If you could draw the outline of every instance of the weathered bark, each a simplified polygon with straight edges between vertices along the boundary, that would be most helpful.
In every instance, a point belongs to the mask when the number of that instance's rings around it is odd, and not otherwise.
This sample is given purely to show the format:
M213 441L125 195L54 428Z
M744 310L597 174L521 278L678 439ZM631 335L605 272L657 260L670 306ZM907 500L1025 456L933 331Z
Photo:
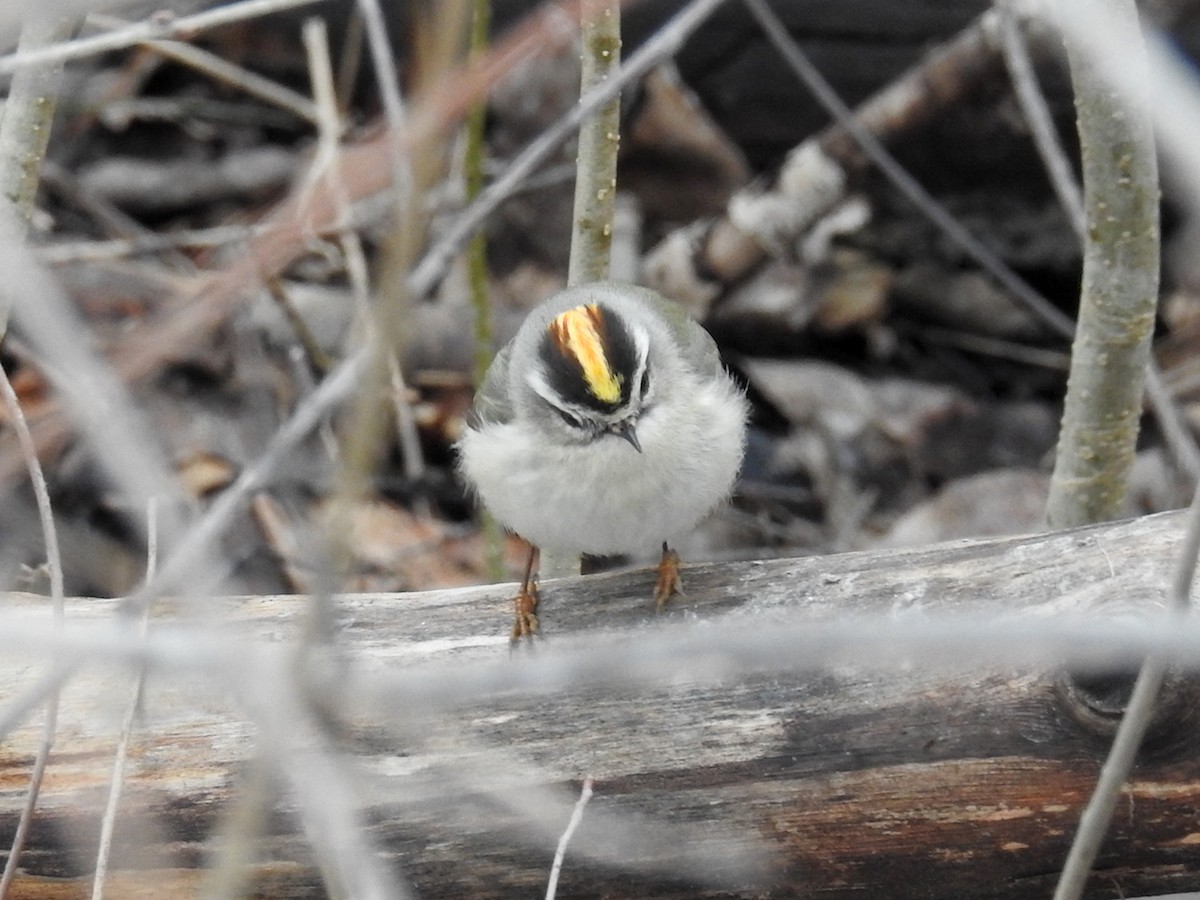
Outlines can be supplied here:
M410 710L396 709L393 723L368 718L352 697L332 715L343 719L338 743L355 759L370 835L424 897L527 897L540 894L579 777L593 774L596 792L566 859L562 896L1028 897L1048 895L1115 724L1102 683L1070 686L1061 672L994 670L949 676L918 667L909 672L840 666L821 675L777 673L622 692L594 689L532 694L493 692L414 724ZM1149 607L1165 598L1182 523L1178 513L1066 532L913 550L685 568L689 599L656 622L647 599L653 578L646 571L554 582L545 587L542 618L547 648L568 635L619 629L632 643L681 619L766 624L784 605L822 618L871 612L1076 611L1112 604ZM241 790L256 731L231 702L194 678L153 672L134 741L114 860L119 895L189 896L213 830ZM1190 686L1175 680L1098 864L1091 897L1200 889L1196 808L1200 801L1200 719ZM60 879L86 880L129 673L88 668L63 693L59 735L16 897L72 896ZM358 665L408 674L431 660L507 659L507 586L419 594L339 598L341 644ZM262 843L254 887L269 897L324 895L285 792ZM276 645L300 632L302 601L289 596L210 602L242 634ZM11 835L38 733L36 717L0 744L0 847ZM767 849L758 874L703 872L702 840ZM31 665L0 659L0 697L11 697L42 674ZM530 824L530 808L545 788L562 791L562 820ZM69 615L99 622L112 615L112 601L78 600ZM635 842L592 833L624 821ZM602 863L604 840L621 848L621 865Z

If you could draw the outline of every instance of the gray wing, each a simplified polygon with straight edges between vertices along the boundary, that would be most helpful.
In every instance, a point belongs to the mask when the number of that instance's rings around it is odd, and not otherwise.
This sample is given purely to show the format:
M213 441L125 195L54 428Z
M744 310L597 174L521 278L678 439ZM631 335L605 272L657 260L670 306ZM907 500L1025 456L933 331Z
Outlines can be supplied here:
M667 324L681 349L685 361L699 373L721 373L723 369L717 346L709 334L685 309L681 304L663 297L656 292L646 289L638 289L644 301L656 307Z
M484 381L477 391L473 403L466 416L466 423L469 427L477 429L485 422L503 424L511 421L514 415L513 406L508 395L508 372L512 346L511 342L498 352L485 374Z

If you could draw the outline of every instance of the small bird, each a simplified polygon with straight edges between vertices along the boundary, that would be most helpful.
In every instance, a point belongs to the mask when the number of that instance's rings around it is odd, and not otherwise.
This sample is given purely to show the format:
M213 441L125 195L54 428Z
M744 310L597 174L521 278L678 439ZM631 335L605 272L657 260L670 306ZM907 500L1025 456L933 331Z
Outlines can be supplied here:
M654 599L659 608L680 590L679 559L669 546L729 496L743 456L747 407L744 395L724 369L712 338L682 307L643 287L607 281L571 287L545 300L530 312L513 339L495 357L477 394L458 445L461 473L498 521L533 545L518 598L513 641L537 632L536 548L599 556L639 552L661 543L662 557Z

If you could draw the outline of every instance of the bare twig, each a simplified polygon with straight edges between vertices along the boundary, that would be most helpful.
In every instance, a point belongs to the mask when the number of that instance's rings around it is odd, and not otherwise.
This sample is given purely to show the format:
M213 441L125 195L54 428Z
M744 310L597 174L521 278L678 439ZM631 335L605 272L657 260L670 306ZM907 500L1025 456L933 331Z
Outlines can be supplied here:
M1187 475L1192 484L1200 486L1200 450L1179 406L1165 383L1163 373L1158 363L1152 358L1146 369L1145 387L1147 402L1154 415L1171 458L1176 466Z
M200 897L204 900L230 900L248 895L248 869L258 852L258 840L267 825L275 792L272 786L273 771L270 763L260 751L252 760L239 785L237 799L225 818L224 827L220 828L215 849L215 859L206 874Z
M558 843L547 886L545 900L555 900L558 883L567 848L571 838L578 826L582 821L585 808L593 793L593 778L589 775L583 781L579 798L574 808L570 819Z
M622 84L645 73L660 60L669 55L725 0L694 0L630 58L619 79L611 80L581 100L579 105L532 144L510 168L503 182L494 182L462 216L457 227L429 252L408 280L413 295L422 295L441 277L446 262L461 251L462 244L529 171L593 109L620 90ZM332 407L346 399L360 384L367 362L367 348L363 348L343 362L301 403L275 435L257 461L243 471L236 481L224 490L202 518L173 549L162 567L160 581L165 587L179 582L192 567L194 556L209 547L227 529L251 492L264 484L281 463L325 416Z
M1164 661L1157 656L1150 656L1142 665L1124 716L1091 798L1084 812L1055 893L1055 900L1081 897L1090 870L1112 817L1122 788L1132 769L1138 747L1152 719L1155 703L1166 669ZM1198 486L1189 511L1187 530L1180 548L1171 588L1170 603L1177 612L1186 612L1191 606L1191 589L1200 553L1200 488Z
M487 238L481 230L471 238L466 251L467 279L474 320L472 377L476 386L481 385L493 355L491 311L488 294ZM487 103L481 100L469 111L466 122L465 145L463 155L463 176L466 203L471 204L477 200L484 187L485 131L487 115ZM490 21L490 0L473 0L472 23L469 54L472 60L486 51Z
M403 214L404 198L412 188L412 175L406 150L399 140L406 122L405 106L397 77L397 67L378 0L358 0L358 7L364 23L376 81L383 102L384 116L393 139L389 146L389 158L393 172L393 189L396 195L398 216Z
M55 625L61 627L64 622L64 589L62 564L49 492L33 441L16 393L6 372L0 366L0 391L9 422L16 431L32 485L45 547L50 580L52 613ZM0 882L0 898L5 897L19 866L19 861L31 824L56 731L60 690L62 682L54 671L46 684L48 700L42 735L32 772L26 798Z
M394 350L387 347L384 351L390 388L389 394L395 419L397 438L402 457L401 463L405 477L410 484L417 485L425 475L425 463L414 410L398 356ZM371 312L369 274L361 239L352 231L340 237L348 276L360 310L361 318L370 334L375 331L374 318Z
M472 381L477 390L482 383L493 357L493 327L490 302L487 251L487 234L478 230L471 239L466 249L467 288L473 315ZM464 136L463 175L466 204L473 204L483 190L485 170L485 130L487 118L487 102L479 101L468 114ZM484 546L485 571L492 581L502 581L505 573L503 554L504 535L501 526L486 509L480 508L480 530ZM473 59L486 52L491 16L491 0L473 0L469 55Z
M745 0L781 53L818 99L852 137L862 143L863 151L920 212L1038 318L1062 336L1071 338L1075 331L1074 322L1015 273L969 232L906 171L836 95L826 80L802 53L769 7L757 0ZM1180 413L1164 386L1156 365L1150 361L1146 377L1147 399L1162 429L1173 457L1194 481L1200 477L1200 452L1188 434ZM996 27L992 20L986 29Z
M33 249L37 258L47 264L102 261L183 248L213 248L244 242L252 237L257 229L241 225L222 225L212 227L133 236L107 240L74 240L43 244Z
M1166 662L1159 655L1149 655L1141 666L1125 711L1093 792L1083 813L1054 894L1054 900L1074 900L1082 896L1090 870L1098 854L1125 784L1133 767L1140 744L1153 718L1156 702L1167 667ZM1185 613L1191 606L1190 594L1200 552L1200 488L1196 489L1188 515L1187 529L1178 553L1169 600L1174 611Z
M480 195L458 218L415 268L410 279L410 288L416 297L425 295L442 279L450 264L461 252L466 243L498 206L518 189L541 162L546 158L588 117L619 93L623 87L638 80L660 62L676 53L685 40L727 0L693 0L625 60L618 76L599 85L580 99L579 103L540 133Z
M567 284L574 285L608 278L610 270L613 217L615 206L617 157L620 135L620 93L614 95L583 122L579 134ZM581 7L581 96L585 96L597 86L616 78L620 68L620 0L588 0ZM578 574L582 563L579 555L543 549L539 555L541 576L549 578Z
M90 444L95 457L117 490L140 509L151 496L179 497L179 490L173 474L158 450L161 444L134 406L122 384L88 344L78 339L87 330L61 289L34 260L32 252L20 242L10 208L0 208L0 269L4 270L9 282L23 287L13 311L26 337L45 359L54 361L45 368L59 395ZM130 525L139 533L143 523L134 520ZM164 536L171 537L172 529L164 528ZM39 435L30 427L37 445Z
M0 712L0 740L7 738L36 709L58 692L80 667L78 662L73 661L69 663L57 662L54 667L28 686L16 696L10 699Z
M887 162L878 137L912 129L936 116L993 75L1002 67L995 34L996 11L986 12L951 40L929 53L924 60L862 103L854 116L790 37L785 27L764 24L777 18L761 3L750 9L785 60L834 119L834 123L790 152L770 191L746 188L732 197L725 217L676 230L648 254L644 266L648 279L663 292L698 308L704 308L728 285L744 279L777 248L791 247L802 234L845 200L850 175L872 162L929 218L944 231L958 233L952 218L895 165ZM951 237L960 246L969 241L972 255L982 249L970 234ZM993 255L997 270L1004 268ZM996 276L1006 286L1005 276Z
M803 81L821 105L837 119L838 125L846 131L871 161L931 223L972 258L1024 306L1061 334L1074 333L1073 321L1018 276L994 253L968 231L902 167L871 131L860 121L796 44L769 5L761 0L743 0L773 45L796 75ZM979 30L988 31L996 25L989 12L984 18L988 24L978 26Z
M62 564L49 491L30 431L16 393L5 371L0 366L0 387L9 423L15 430L25 459L37 506L47 558L52 601L56 620L61 622L63 615L63 603L64 589Z
M377 277L377 298L368 321L364 380L353 400L347 419L343 456L328 529L337 547L345 550L344 537L354 505L371 489L370 480L386 444L387 420L384 410L390 382L392 403L399 404L396 420L406 473L416 479L424 470L423 457L403 381L403 362L411 340L413 297L406 280L425 242L428 226L425 205L429 190L444 174L445 158L433 132L420 135L386 134L384 147L395 184L396 213L382 245ZM418 32L414 39L419 52L415 56L412 69L413 91L421 94L442 83L462 65L466 12L465 0L454 0L414 13ZM461 116L470 108L465 106L456 112ZM399 105L393 113L403 115Z
M370 343L377 344L385 358L391 383L391 397L406 476L415 484L424 474L424 460L414 415L395 350L382 344L372 309L369 271L360 236L348 228L342 228L339 237L347 274L358 307L360 320ZM336 167L331 164L337 155L341 124L335 100L335 88L323 21L313 18L304 24L304 38L319 117L322 152L331 161L328 169L336 179ZM390 87L381 84L381 91L394 93L392 113L399 125L403 125L403 108L394 74L387 75L385 63L376 62L377 77L387 77ZM401 148L397 146L392 157L395 178L404 178L397 186L402 195L411 188L411 174ZM343 199L343 219L348 223L351 217L349 203L340 189ZM381 39L387 47L385 32L381 38L372 38L373 53L383 52L376 45ZM367 16L368 32L374 31L373 18ZM365 8L374 6L374 0L363 0ZM390 53L385 62L390 63Z
M616 189L616 163L620 137L620 94L613 96L584 123L579 132L568 282L571 286L609 277L613 218ZM591 0L583 5L581 95L617 75L620 67L620 7L617 0Z
M1090 184L1089 233L1102 235L1112 232L1114 222L1120 230L1111 236L1117 245L1085 258L1085 305L1087 301L1090 261L1092 289L1107 298L1113 261L1137 268L1153 268L1153 287L1157 287L1157 251L1151 261L1131 249L1130 239L1144 245L1147 232L1157 239L1157 191L1144 182L1156 176L1156 163L1149 126L1142 118L1156 113L1162 122L1161 104L1145 102L1158 93L1149 91L1145 54L1129 42L1139 31L1136 7L1119 0L1095 7L1086 23L1076 18L1068 23L1063 4L1059 4L1060 21L1064 24L1080 116L1081 141L1084 147L1085 186ZM1054 894L1055 900L1072 900L1081 897L1144 736L1150 724L1167 665L1161 657L1152 653L1142 663L1128 704L1094 790L1083 813ZM1170 600L1176 612L1188 610L1200 543L1200 490L1197 486L1189 514L1188 529L1177 560ZM1144 304L1146 275L1136 274L1123 290L1128 297L1118 301ZM1128 133L1120 138L1122 146L1134 148L1116 171L1110 164L1114 127ZM1123 46L1120 60L1096 53L1094 34L1109 42L1119 36ZM1165 392L1160 379L1153 376L1146 390ZM1134 196L1112 196L1113 191L1126 195L1133 186ZM1104 309L1102 319L1106 324L1111 313ZM1135 329L1139 323L1129 323L1126 328Z
M185 36L206 30L317 2L317 0L245 0L185 17L153 16L145 20L108 33L55 44L44 48L0 56L0 76L7 75L19 70L48 63L59 63L129 47L150 40Z
M40 170L48 143L55 110L62 67L60 63L48 63L24 70L13 78L0 120L0 201L12 204L19 221L26 226L32 214ZM18 46L19 52L39 50L67 33L70 21L41 13L30 12L22 32ZM0 338L6 333L13 302L12 291L0 291Z
M1086 228L1082 192L1054 126L1045 101L1038 87L1036 77L1013 6L1016 0L1003 0L998 5L1001 37L1006 61L1015 92L1052 185L1083 248L1086 236ZM1151 358L1146 371L1146 402L1155 415L1164 440L1176 465L1187 473L1192 483L1200 485L1200 450L1183 420L1182 414L1163 381L1163 375L1157 363Z
M236 65L204 49L180 41L164 40L148 40L139 43L163 57L180 63L243 92L287 111L307 122L317 124L317 111L312 101L301 94L244 67ZM132 26L129 22L109 16L94 13L89 16L89 22L113 31Z
M331 897L360 898L364 900L406 900L412 895L406 884L386 866L360 816L358 802L345 755L338 753L306 706L302 691L277 689L279 685L297 683L293 661L287 661L288 676L246 684L244 694L254 719L262 731L263 751L290 783L299 807L301 820ZM253 684L263 685L257 691Z
M117 747L115 751L109 794L102 818L91 895L92 900L102 900L106 880L117 813L123 788L128 751L136 716L142 705L146 676L146 666L140 666L129 694L126 711ZM158 551L158 501L152 497L147 504L147 556L145 584L152 582L157 571ZM149 611L148 606L141 611L139 634L143 639L148 631Z
M648 628L643 624L603 636L596 632L558 638L516 666L502 651L508 637L499 633L475 640L470 646L496 646L496 655L476 659L442 658L422 661L436 650L416 643L406 649L409 666L385 667L338 662L338 690L350 708L391 719L398 711L442 714L491 696L512 692L534 694L580 688L624 691L667 683L714 684L755 673L779 671L814 672L832 666L862 666L871 671L941 672L978 671L987 667L1088 670L1095 667L1107 672L1154 654L1186 671L1200 670L1200 621L1175 614L1139 617L1069 614L1005 615L992 612L897 615L892 611L817 619L800 610L778 606L763 615L732 616L714 629L710 620ZM0 649L11 659L48 651L77 658L82 666L96 663L145 664L242 688L249 682L288 683L296 677L293 660L279 660L275 635L256 640L223 629L163 622L143 638L127 620L68 622L60 631L34 616L6 610L0 613ZM510 585L477 590L473 595L497 604ZM463 602L464 590L457 589L438 608Z
M1151 721L1166 667L1161 659L1151 656L1141 666L1126 709L1089 801L1085 808L1054 893L1054 900L1074 900L1082 896L1091 869L1109 826L1124 784L1130 773L1143 737Z
M1086 236L1086 225L1081 192L1073 169L1063 149L1047 105L1039 87L1036 74L1018 18L1013 6L1015 0L1001 0L997 4L1000 20L999 32L1005 61L1015 94L1053 188L1072 228L1082 244Z

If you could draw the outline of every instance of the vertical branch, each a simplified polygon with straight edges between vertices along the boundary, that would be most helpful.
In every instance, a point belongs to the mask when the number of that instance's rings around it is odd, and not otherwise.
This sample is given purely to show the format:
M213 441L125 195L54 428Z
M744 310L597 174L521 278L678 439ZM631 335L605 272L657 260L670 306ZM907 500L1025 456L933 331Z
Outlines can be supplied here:
M407 280L426 238L426 192L442 174L443 156L432 141L425 138L404 148L404 183L399 193L397 217L382 247L378 283L377 334L349 421L340 492L345 500L364 494L384 443L384 422L379 399L384 394L389 375L388 356L397 357L402 372L410 338L412 294L407 287ZM420 96L455 66L461 56L465 32L465 0L456 0L432 6L417 17L412 94Z
M1121 509L1133 460L1158 290L1159 270L1159 192L1154 140L1142 98L1103 79L1096 62L1068 37L1067 50L1076 99L1087 221L1080 309L1058 447L1047 506L1047 520L1056 529L1113 519ZM1094 13L1112 33L1126 36L1127 65L1138 65L1144 86L1145 61L1134 0L1104 0L1095 4Z
M579 133L568 283L574 285L608 278L616 186L616 165L619 136L620 97L617 93L583 124ZM585 0L581 5L582 46L581 97L617 74L620 62L620 33L619 0ZM543 551L540 564L541 573L550 577L561 577L580 573L580 560Z
M33 489L46 551L54 621L60 627L65 619L63 570L48 486L38 458L35 445L17 395L5 371L0 367L0 396L9 421L17 436ZM0 876L0 900L4 898L16 875L25 841L29 832L56 731L61 683L69 673L61 670L50 675L46 716L43 723L42 737L34 763L26 798L3 872ZM0 726L0 734L7 730Z
M13 202L20 223L27 224L31 215L55 109L62 66L62 62L48 62L18 70L13 76L0 125L0 202ZM69 32L69 20L29 12L19 40L18 53L30 52L54 43ZM6 333L12 302L11 292L0 292L0 339Z
M1003 0L995 6L999 14L999 38L1012 89L1052 187L1069 222L1082 244L1087 240L1085 216L1081 192L1069 159L1062 146L1048 106L1039 88L1034 65L1030 55L1014 0Z
M582 128L579 135L572 237L567 283L573 285L608 277L616 183L616 168L619 133L620 100L618 95L609 100ZM587 0L581 6L582 42L581 96L616 74L620 64L620 17L618 0Z
M481 384L492 357L491 346L492 337L491 318L487 292L486 238L481 230L473 236L467 247L467 264L470 295L475 318L473 366L473 380L476 385ZM465 200L469 204L477 199L484 187L484 135L487 105L486 100L480 100L469 110L466 121L466 143L464 157ZM469 55L473 62L486 50L490 20L490 0L473 0Z
M1155 141L1148 114L1148 67L1134 0L1100 0L1091 11L1098 31L1121 36L1125 63L1135 79L1119 87L1106 75L1104 63L1075 33L1067 32L1066 45L1074 90L1081 147L1086 223L1081 301L1061 430L1046 515L1052 527L1067 527L1115 518L1124 499L1133 459L1158 291L1159 269L1159 195ZM1055 890L1054 900L1080 899L1154 711L1166 668L1162 658L1153 654L1143 662L1116 735L1081 819ZM1187 545L1191 549L1177 563L1175 604L1183 606L1193 573L1199 508L1194 500Z
M466 251L468 287L474 319L473 385L481 386L492 359L492 325L488 289L487 238L482 229L472 237ZM474 203L484 189L485 132L487 101L480 99L467 114L464 160L465 199L468 204ZM481 509L481 527L487 576L496 582L502 580L505 574L503 555L503 532L495 518L485 509ZM473 0L469 54L471 62L477 60L486 52L491 16L490 0Z
M18 242L32 214L41 169L56 105L62 62L49 62L19 71L13 76L0 125L0 204L12 206L3 212L11 225L11 238ZM61 626L64 616L64 589L62 565L48 487L38 459L36 446L14 389L5 372L0 369L0 391L8 419L14 429L31 480L45 544L55 624ZM43 729L24 805L0 881L0 898L4 897L12 884L32 821L56 732L61 684L56 684L49 695ZM68 20L32 13L28 14L18 43L18 52L33 51L49 45L67 34ZM0 291L0 340L5 336L14 296L10 289Z

